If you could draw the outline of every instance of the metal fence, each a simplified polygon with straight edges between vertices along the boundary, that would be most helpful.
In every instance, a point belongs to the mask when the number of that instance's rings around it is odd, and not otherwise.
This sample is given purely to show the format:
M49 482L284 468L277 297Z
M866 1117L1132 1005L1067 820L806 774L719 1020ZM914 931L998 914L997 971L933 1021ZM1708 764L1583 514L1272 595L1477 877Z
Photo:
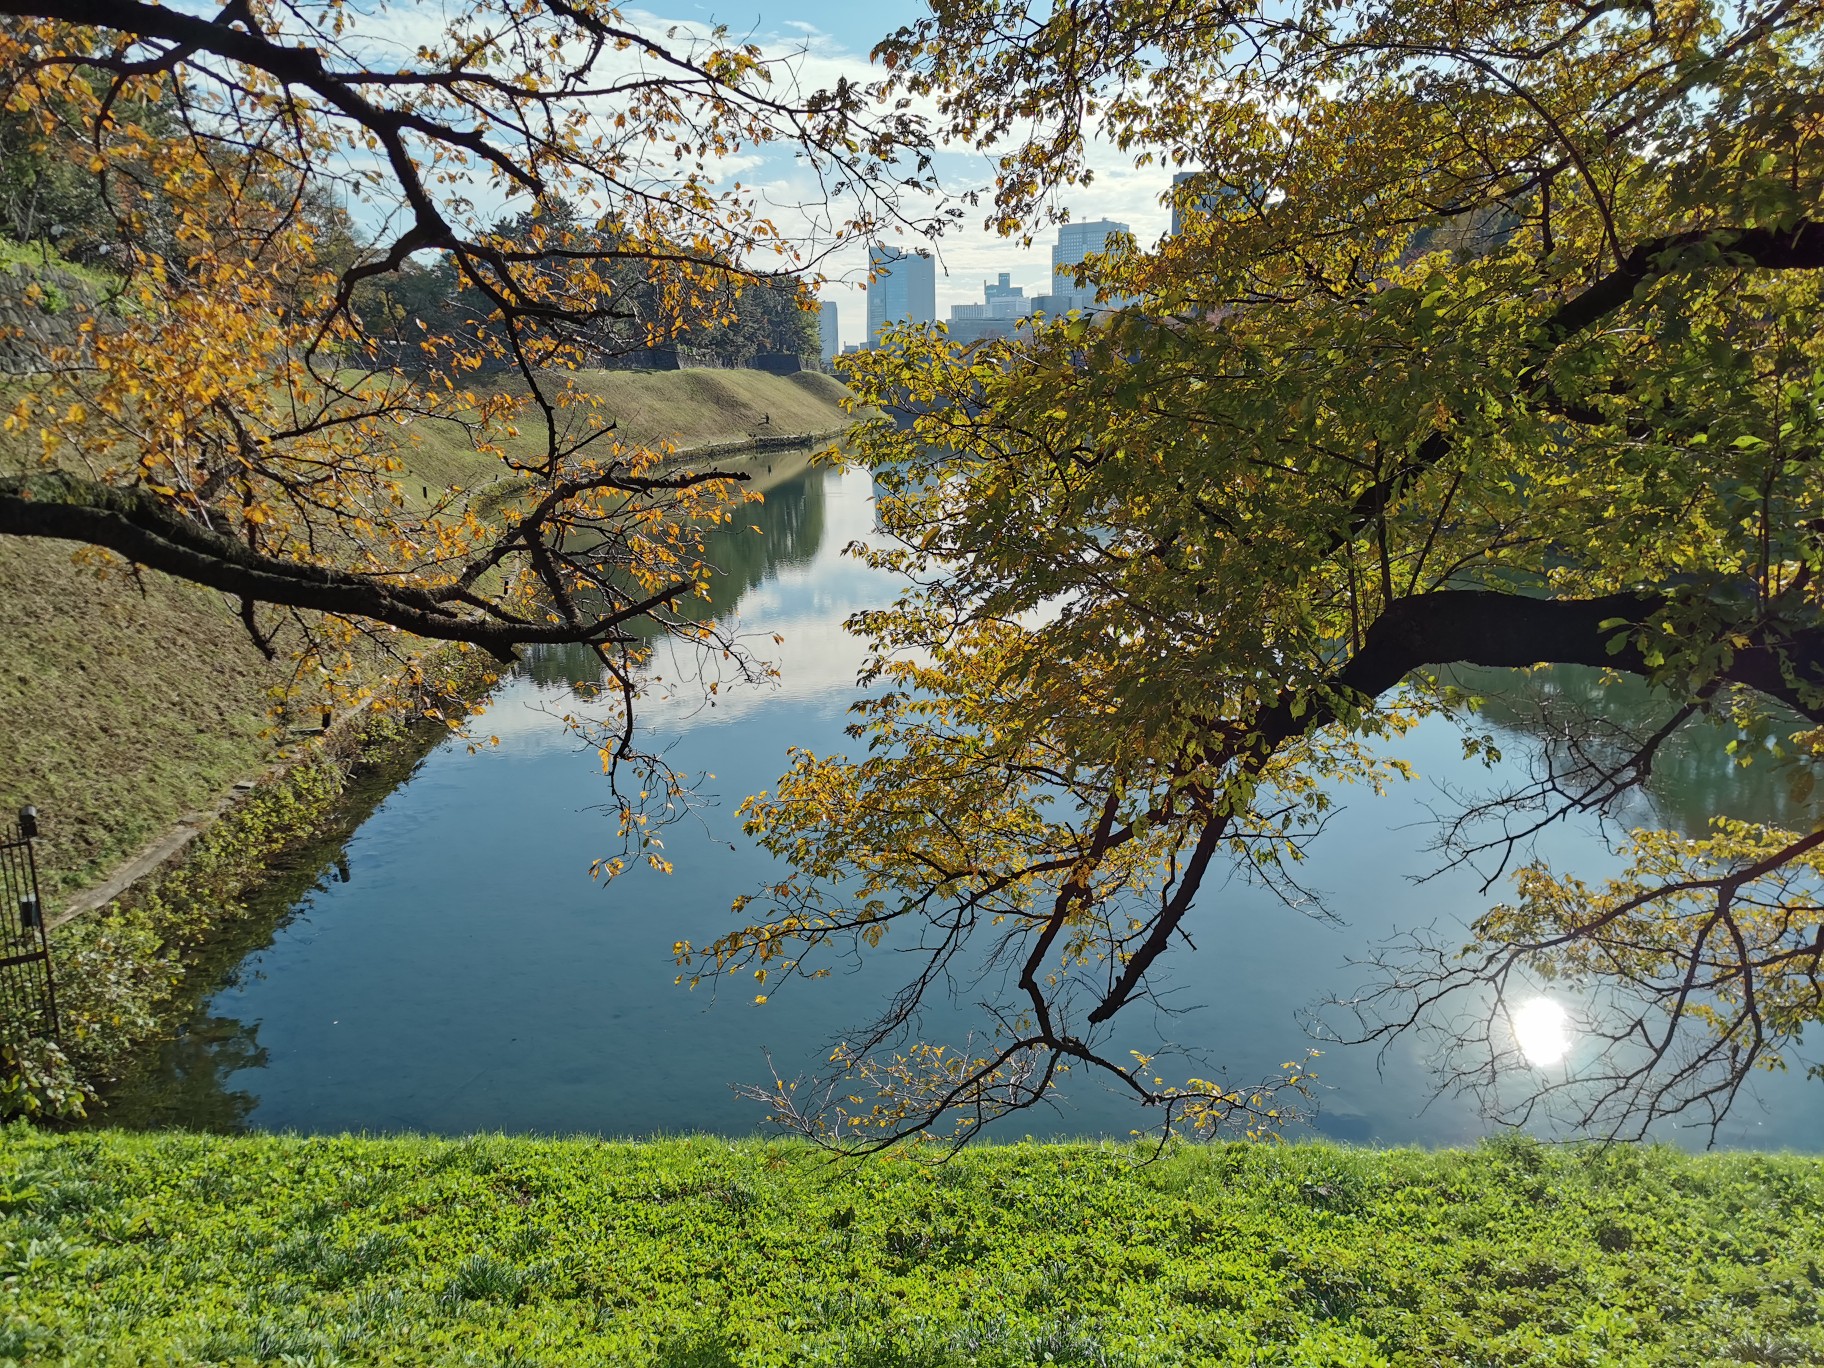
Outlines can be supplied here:
M43 905L39 889L35 858L37 815L32 807L21 809L17 822L0 828L0 1037L13 1044L29 1038L56 1036L58 1024Z

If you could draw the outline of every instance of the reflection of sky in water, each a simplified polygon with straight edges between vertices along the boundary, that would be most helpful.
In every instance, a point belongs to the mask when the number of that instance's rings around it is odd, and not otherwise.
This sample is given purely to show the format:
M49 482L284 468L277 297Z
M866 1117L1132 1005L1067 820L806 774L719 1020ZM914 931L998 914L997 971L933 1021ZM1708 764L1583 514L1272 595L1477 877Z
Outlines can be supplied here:
M705 942L731 928L730 899L777 876L733 813L741 797L775 782L792 744L828 752L854 749L842 732L863 647L841 629L847 614L892 600L897 583L840 552L873 529L868 476L823 470L770 496L764 515L790 521L792 553L781 566L729 556L738 620L784 671L779 684L721 691L711 709L696 689L648 698L641 720L674 767L701 776L711 806L665 833L672 877L638 867L605 887L588 878L590 859L615 849L599 760L556 716L582 709L554 660L506 683L475 730L501 737L498 750L444 744L357 831L344 852L352 881L328 883L200 1009L191 1037L169 1053L171 1071L145 1095L176 1116L207 1117L225 1089L252 1095L251 1123L268 1128L645 1134L657 1131L751 1131L761 1115L728 1085L817 1068L834 1037L871 1020L911 971L903 937L858 962L834 959L829 980L769 988L764 1008L750 979L692 993L674 986L673 941ZM1464 758L1457 730L1437 718L1413 728L1398 749L1426 777L1380 798L1348 787L1298 878L1327 899L1344 922L1300 914L1239 874L1210 879L1186 927L1196 952L1178 951L1156 985L1156 1003L1126 1012L1104 1054L1156 1053L1160 1071L1250 1083L1304 1052L1300 1010L1361 988L1367 947L1418 926L1460 945L1466 922L1501 896L1463 867L1429 878L1439 781L1486 789L1492 776ZM1488 1130L1465 1099L1434 1098L1428 1043L1407 1035L1384 1050L1327 1045L1317 1064L1318 1129L1350 1141L1461 1143ZM1743 1106L1724 1131L1724 1142L1816 1148L1824 1126L1824 1087L1787 1075L1764 1084L1769 1111ZM1059 1105L1012 1119L1002 1135L1125 1133L1151 1118L1105 1086L1073 1076ZM1517 1006L1514 1043L1536 1068L1576 1068L1565 1004ZM955 1043L982 1021L968 1006L1002 986L965 963L958 983L965 1008L934 1003L920 1024L927 1039ZM1589 830L1553 828L1539 846L1555 865L1598 879L1617 864Z
M817 554L807 561L774 567L765 581L746 591L722 621L738 635L757 658L781 666L777 680L721 688L711 701L702 681L712 677L689 653L661 644L651 667L666 683L649 689L639 701L639 722L647 735L662 740L681 731L725 726L777 712L783 704L801 704L832 716L846 712L864 655L863 644L841 628L849 614L889 602L900 581L839 553L844 546L873 532L871 481L861 472L827 472L807 477L821 482L825 534ZM522 675L508 681L475 731L513 739L516 747L532 750L574 751L578 740L559 723L564 715L589 716L589 704L562 683L536 683Z

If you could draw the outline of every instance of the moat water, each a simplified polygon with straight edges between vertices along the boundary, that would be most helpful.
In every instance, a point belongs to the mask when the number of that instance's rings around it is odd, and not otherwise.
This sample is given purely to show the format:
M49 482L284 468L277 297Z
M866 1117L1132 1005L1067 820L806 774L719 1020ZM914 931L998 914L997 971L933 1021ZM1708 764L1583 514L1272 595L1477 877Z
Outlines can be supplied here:
M722 609L762 637L783 672L778 687L722 690L714 704L652 701L641 721L677 769L695 774L714 804L666 835L672 875L637 868L606 885L591 878L591 859L617 850L599 758L564 724L588 665L559 651L536 657L503 684L474 730L499 746L444 742L379 799L346 840L316 851L273 899L241 954L200 997L184 1034L150 1054L104 1115L115 1124L332 1132L751 1133L764 1113L731 1085L816 1069L844 1031L867 1024L908 971L903 956L882 952L754 1004L751 985L689 991L674 984L673 942L709 940L732 925L730 900L778 873L741 832L736 805L784 771L788 745L839 751L862 648L841 626L851 612L890 601L899 584L842 552L874 527L869 475L782 457L756 519L762 529L722 543ZM1196 953L1177 952L1168 1017L1134 1013L1114 1051L1172 1040L1245 1082L1320 1045L1310 1128L1350 1142L1447 1144L1471 1141L1491 1128L1468 1098L1438 1094L1430 1042L1407 1036L1385 1050L1313 1041L1308 1008L1362 986L1367 949L1399 931L1426 926L1460 942L1465 924L1497 899L1468 868L1414 882L1435 869L1436 814L1455 790L1488 791L1537 746L1497 702L1486 715L1507 757L1494 772L1465 759L1454 727L1427 720L1399 744L1421 777L1382 799L1351 790L1299 876L1328 897L1340 920L1305 916L1240 880L1206 886L1189 928ZM1758 791L1720 752L1667 765L1650 798L1659 822L1699 828L1710 810L1783 817L1784 794ZM1718 1134L1725 1145L1824 1148L1824 1086L1798 1071L1768 1077ZM1073 1078L1055 1106L1007 1120L1002 1137L1125 1135L1151 1118L1102 1084ZM1594 824L1554 832L1542 847L1556 864L1596 877L1618 864ZM923 1018L926 1038L955 1040L978 1023L967 1010L938 1007ZM1563 1055L1537 1067L1576 1070L1577 1041Z

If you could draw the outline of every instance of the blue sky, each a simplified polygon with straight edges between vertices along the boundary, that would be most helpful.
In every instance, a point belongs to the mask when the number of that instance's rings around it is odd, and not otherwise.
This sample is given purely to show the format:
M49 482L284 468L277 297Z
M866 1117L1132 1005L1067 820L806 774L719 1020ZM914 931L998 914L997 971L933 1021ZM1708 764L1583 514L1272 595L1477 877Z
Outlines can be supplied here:
M739 0L735 3L690 4L681 6L655 6L655 10L704 23L722 22L738 35L751 31L762 36L788 38L795 33L824 35L847 52L864 56L885 33L911 22L926 11L923 5L896 0L871 5L835 0L797 0L793 3L781 3L777 0Z
M803 78L827 85L839 73L854 81L876 79L883 73L870 67L866 54L881 37L925 13L924 5L910 0L888 0L873 5L828 0L647 0L639 8L658 19L696 25L725 24L734 35L752 40L769 53L801 52ZM936 246L939 259L937 289L939 317L947 316L951 304L982 301L982 284L1004 270L1030 293L1042 292L1048 283L1051 230L1044 231L1032 248L983 232L976 212L962 228L946 234ZM1099 158L1094 184L1072 193L1068 202L1075 221L1109 218L1128 223L1144 244L1166 230L1170 213L1158 202L1170 175L1157 167L1138 172L1111 150ZM860 285L866 264L858 248L825 266L832 278L821 294L838 305L844 343L861 342L866 308ZM938 168L949 190L958 191L991 183L992 167L982 155L959 150L939 159Z

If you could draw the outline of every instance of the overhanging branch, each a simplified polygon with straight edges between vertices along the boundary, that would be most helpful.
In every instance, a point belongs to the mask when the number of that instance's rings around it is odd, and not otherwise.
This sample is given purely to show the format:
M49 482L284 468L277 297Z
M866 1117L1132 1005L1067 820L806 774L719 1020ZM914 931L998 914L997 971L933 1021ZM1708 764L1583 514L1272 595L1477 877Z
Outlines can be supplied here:
M260 554L237 540L180 518L154 496L141 490L82 480L64 471L0 478L0 534L66 540L107 548L137 564L246 599L380 622L425 638L468 642L506 658L516 647L535 644L606 644L632 641L619 626L672 600L690 588L687 582L676 583L639 603L573 624L529 621L497 612L488 618L456 610L467 595L463 581L432 588L393 583L347 571Z
M1656 672L1630 632L1668 606L1663 594L1621 593L1586 599L1540 599L1487 591L1449 590L1398 600L1370 627L1362 648L1326 684L1287 692L1259 717L1239 762L1255 770L1285 744L1337 720L1337 706L1350 698L1371 700L1398 686L1413 670L1450 664L1521 668L1543 663L1584 665L1650 677ZM1781 701L1812 721L1824 722L1824 627L1784 633L1764 626L1749 635L1749 645L1735 650L1715 682L1742 684ZM1174 898L1156 917L1145 940L1088 1018L1092 1024L1108 1021L1130 1000L1151 964L1162 954L1190 906L1190 898ZM1193 883L1210 859L1229 819L1221 813L1208 819L1184 878Z

